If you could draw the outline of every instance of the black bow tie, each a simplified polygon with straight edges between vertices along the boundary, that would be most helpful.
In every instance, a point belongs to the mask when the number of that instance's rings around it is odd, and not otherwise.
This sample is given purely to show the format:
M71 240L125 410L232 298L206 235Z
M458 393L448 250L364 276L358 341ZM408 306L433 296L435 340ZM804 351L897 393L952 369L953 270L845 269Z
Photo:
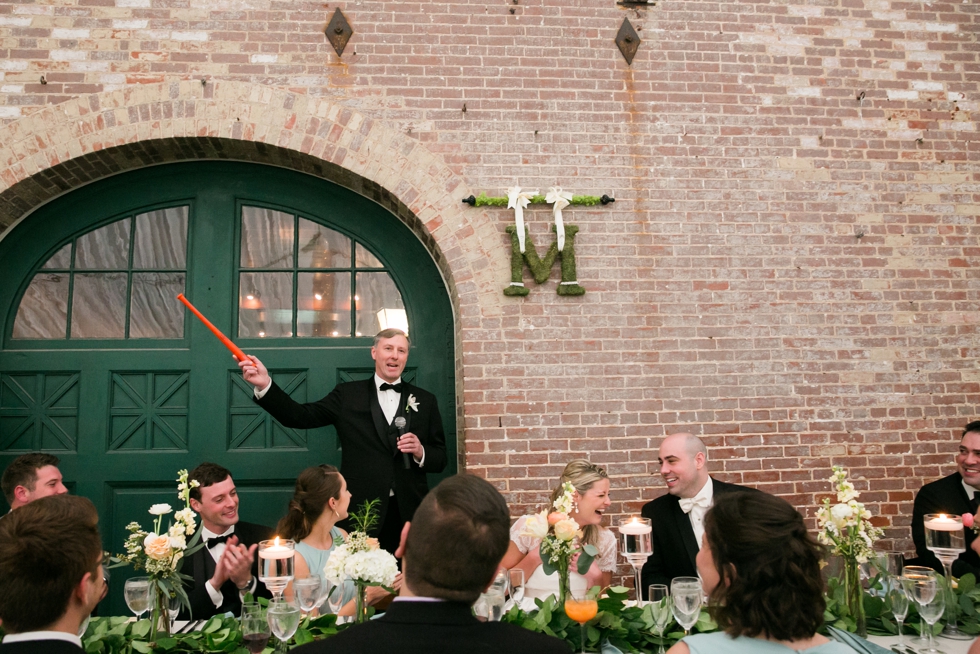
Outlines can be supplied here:
M399 382L395 384L385 383L380 384L380 391L393 390L400 394L403 388L403 384Z
M217 545L221 543L226 543L227 541L233 534L228 534L224 535L211 537L207 539L205 545L209 550L213 548Z

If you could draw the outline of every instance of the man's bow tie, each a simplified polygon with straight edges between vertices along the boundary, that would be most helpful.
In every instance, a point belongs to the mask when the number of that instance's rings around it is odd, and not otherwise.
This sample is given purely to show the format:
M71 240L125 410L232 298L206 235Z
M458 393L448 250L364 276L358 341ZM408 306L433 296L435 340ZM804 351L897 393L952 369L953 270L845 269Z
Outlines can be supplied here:
M680 507L685 514L689 514L694 507L697 506L706 509L710 507L710 501L707 497L688 498L680 498L679 503Z
M393 390L398 393L401 393L403 388L403 384L399 382L395 384L386 383L382 383L379 387L381 391Z
M227 535L217 536L211 537L207 539L205 545L209 550L221 543L226 543L227 541L233 534L225 534Z

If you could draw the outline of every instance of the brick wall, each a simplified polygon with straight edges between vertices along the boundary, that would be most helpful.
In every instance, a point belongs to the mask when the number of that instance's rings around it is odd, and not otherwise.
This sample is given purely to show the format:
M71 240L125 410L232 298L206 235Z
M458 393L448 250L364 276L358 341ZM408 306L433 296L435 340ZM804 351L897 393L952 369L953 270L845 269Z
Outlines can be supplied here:
M732 3L661 1L655 7L625 10L612 0L489 0L484 2L386 2L353 0L340 5L356 32L339 59L321 33L336 4L227 0L64 0L56 3L0 2L0 204L19 209L44 200L32 176L111 147L135 146L152 138L215 137L269 143L331 162L387 191L419 217L419 231L441 257L457 306L465 465L506 492L516 514L544 500L564 462L578 454L607 465L614 478L614 512L632 511L664 490L654 461L663 434L684 429L704 434L721 479L751 484L785 496L812 516L832 463L843 463L858 481L887 536L886 546L909 548L911 498L921 483L949 472L959 428L979 414L978 5L972 2L741 0ZM449 203L473 191L499 195L509 186L614 195L618 202L603 208L568 208L565 220L577 225L578 280L589 290L584 297L557 297L554 278L526 298L504 298L510 254L503 229L513 219L504 209L470 209ZM352 136L343 155L304 140L346 111L429 163L382 169L375 155ZM612 40L627 15L644 41L628 68ZM176 81L180 90L172 101L199 103L196 116L153 115ZM546 244L550 213L545 207L528 210L532 238ZM217 106L206 93L218 93L228 83L227 103ZM277 89L270 101L242 89ZM339 107L338 114L317 116L311 107ZM219 91L191 90L201 80Z

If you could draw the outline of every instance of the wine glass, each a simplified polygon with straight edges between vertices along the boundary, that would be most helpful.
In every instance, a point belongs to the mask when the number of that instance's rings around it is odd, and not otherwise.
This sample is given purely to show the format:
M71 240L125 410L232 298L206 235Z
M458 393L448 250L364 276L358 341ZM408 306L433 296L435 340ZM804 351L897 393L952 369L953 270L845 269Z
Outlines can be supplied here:
M581 634L581 654L585 654L586 650L586 633L585 626L588 621L595 617L598 611L598 607L597 600L589 596L586 590L576 592L570 592L565 602L564 607L566 615L574 621L580 624Z
M940 588L938 588L931 600L922 604L919 609L920 614L928 626L927 632L928 638L928 642L927 649L920 650L920 654L943 654L945 653L935 647L933 631L933 627L943 614L946 607L946 593ZM935 580L937 585L942 582Z
M299 625L300 619L300 607L291 602L274 600L270 602L266 614L268 623L273 633L279 641L276 651L283 652L287 651L286 644L294 635Z
M691 629L697 622L700 615L700 609L702 604L703 594L701 583L697 577L677 577L671 582L670 593L672 598L671 609L674 619L685 629L685 636L689 635Z
M935 573L932 569L920 566L906 566L903 571L902 582L904 589L910 600L915 602L919 608L919 613L923 623L925 622L925 617L922 612L922 606L932 601L937 593L937 582ZM912 640L912 644L916 647L919 643L931 645L931 633L928 638L924 636ZM926 629L923 624L920 628L920 634L925 634Z
M509 571L509 581L511 593L511 598L515 605L520 606L525 594L525 578L524 571L520 569L513 569Z
M330 613L337 616L337 622L341 623L343 620L342 616L337 615L344 603L345 593L345 582L334 583L329 580L325 580L326 584L322 600L326 603Z
M671 617L671 601L667 586L663 584L651 584L648 589L648 601L655 628L660 642L658 654L664 654L663 633Z
M900 579L894 577L890 579L889 587L886 592L886 600L889 608L898 624L898 634L899 638L898 649L904 649L905 645L903 633L903 624L908 612L909 606L909 598L902 585Z
M295 541L277 538L270 540L260 541L258 549L259 571L258 577L272 594L275 600L282 600L283 593L286 587L294 578L294 563Z
M319 575L311 575L311 576L293 581L293 589L296 600L302 612L308 614L314 610L319 604L321 593L322 581Z
M248 612L243 612L241 622L241 626L243 637L243 645L253 654L258 654L264 650L267 645L271 635L271 630L265 610L256 608L250 608Z
M150 597L150 583L148 577L133 577L125 581L124 588L124 594L126 603L128 607L135 615L138 621L141 615L149 609Z
M966 551L962 517L958 515L934 514L925 514L924 519L924 528L927 548L941 561L945 572L945 583L944 590L947 594L947 605L946 626L942 633L944 637L957 640L968 640L972 638L958 629L957 623L958 605L952 585L951 565L961 554Z

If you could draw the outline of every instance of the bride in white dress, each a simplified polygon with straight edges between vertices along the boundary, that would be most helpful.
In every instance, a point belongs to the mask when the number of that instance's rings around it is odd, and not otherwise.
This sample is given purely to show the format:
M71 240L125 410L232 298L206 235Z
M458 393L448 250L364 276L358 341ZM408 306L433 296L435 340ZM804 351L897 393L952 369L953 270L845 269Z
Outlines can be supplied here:
M595 545L599 553L585 576L578 574L573 564L570 573L570 590L574 592L586 589L597 585L603 588L609 586L616 567L617 539L613 533L600 525L604 512L610 505L609 492L610 482L604 469L584 459L576 459L567 464L550 500L548 507L563 493L562 484L570 481L576 490L574 495L575 507L569 516L575 520L583 530L585 543ZM556 572L546 576L541 566L542 562L539 551L540 540L523 534L525 528L526 516L521 516L511 528L509 549L502 562L503 567L523 570L526 579L525 596L529 598L542 598L558 593L558 577Z

